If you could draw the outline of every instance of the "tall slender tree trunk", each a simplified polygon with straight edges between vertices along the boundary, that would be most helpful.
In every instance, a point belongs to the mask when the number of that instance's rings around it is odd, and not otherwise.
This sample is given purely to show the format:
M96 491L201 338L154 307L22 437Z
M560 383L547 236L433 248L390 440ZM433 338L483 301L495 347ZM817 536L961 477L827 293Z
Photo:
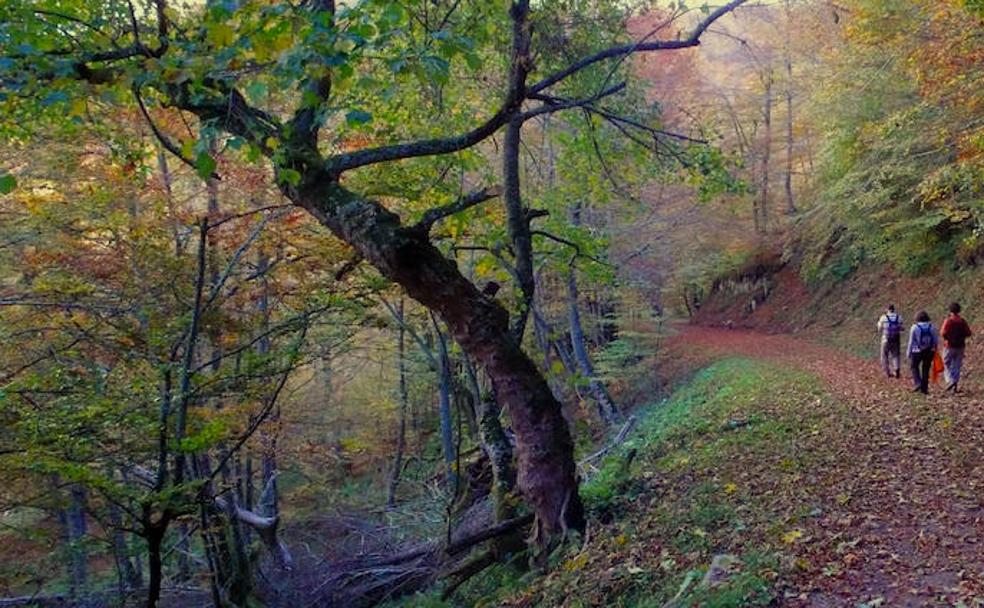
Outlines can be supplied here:
M791 216L797 212L794 199L792 184L794 144L793 91L793 75L790 42L792 22L790 0L785 0L784 5L786 20L785 42L784 46L785 80L786 124L786 164L785 179L786 211Z
M528 217L522 201L520 178L520 161L522 120L517 118L506 125L503 146L503 198L506 206L508 231L513 248L514 258L515 277L522 295L521 301L512 321L512 333L515 341L521 345L535 292L535 278L533 264L532 239Z
M190 556L191 549L189 528L185 522L180 522L176 529L178 540L176 548L178 567L178 572L177 581L185 582L191 579L192 575L192 570Z
M332 405L332 393L334 389L334 375L332 359L332 346L326 341L320 345L321 374L323 401L326 409Z
M577 367L572 354L568 348L565 342L555 336L555 331L550 322L545 319L540 311L534 307L533 311L534 323L538 333L543 337L543 347L547 352L544 353L545 366L549 366L551 362L550 352L555 353L567 374L573 375L577 373Z
M432 316L433 325L436 334L438 350L439 403L440 432L449 490L456 491L458 484L458 476L455 466L457 458L454 441L451 402L452 385L451 370L446 338L439 326L436 318Z
M497 401L508 409L517 439L518 484L536 514L541 541L568 529L583 530L585 522L582 504L578 495L572 438L558 402L540 372L510 333L508 314L495 300L481 293L424 235L413 229L401 226L398 216L376 203L348 191L330 176L309 167L297 189L288 189L287 194L339 237L354 247L359 254L389 279L402 286L408 295L439 315L447 325L454 339L489 375Z
M145 524L145 528L148 556L148 583L146 608L157 608L160 598L163 574L162 569L162 551L163 539L167 529L166 519L156 524Z
M120 584L120 592L122 596L126 591L139 588L143 582L136 577L136 572L127 541L126 534L123 530L124 522L122 511L117 505L110 502L107 506L110 523L113 529L112 534L112 546Z
M264 507L268 510L263 514L272 517L279 514L279 494L277 482L277 446L281 411L279 404L276 404L270 414L268 421L269 430L264 432L263 436L264 450L262 461L262 484L264 488L264 494L270 491L270 495L264 498L270 502ZM269 304L269 284L265 274L269 268L269 257L264 253L260 253L257 265L257 272L261 277L262 285L260 297L257 306L262 319L261 329L264 333L268 330L270 317ZM265 357L269 354L271 346L269 337L265 336L258 342L257 351L261 357Z
M65 515L65 534L70 554L70 594L81 605L85 605L87 601L86 597L88 593L88 554L85 542L87 531L86 513L87 495L84 487L78 484L72 484L69 491L69 505Z
M409 403L406 369L406 351L405 304L402 297L397 308L399 317L398 330L398 377L399 421L397 440L397 447L390 478L387 496L387 506L392 507L395 503L396 495L402 471L404 453L406 448L406 432Z
M158 168L161 174L162 184L164 191L167 210L170 217L172 233L175 249L175 255L179 257L183 256L183 244L180 233L181 225L174 202L172 183L172 178L167 160L166 153L162 146L158 145L157 154Z
M568 270L567 285L568 289L567 296L571 341L575 358L582 376L587 380L589 389L595 401L601 420L606 424L613 424L619 421L621 417L618 409L611 398L603 382L597 378L587 348L579 311L579 295L576 276L576 270L573 263Z
M588 382L589 389L596 403L601 420L606 424L612 424L618 422L621 417L617 407L612 400L603 382L597 378L588 351L579 309L580 296L577 281L577 275L574 262L576 258L571 260L568 267L567 284L567 299L571 344L574 355L581 373ZM581 226L581 208L580 203L576 203L571 208L570 217L571 225L576 226Z
M759 216L758 229L760 233L768 232L768 209L770 178L770 162L772 139L773 73L770 69L765 81L764 104L763 110L764 130L762 153L759 199Z

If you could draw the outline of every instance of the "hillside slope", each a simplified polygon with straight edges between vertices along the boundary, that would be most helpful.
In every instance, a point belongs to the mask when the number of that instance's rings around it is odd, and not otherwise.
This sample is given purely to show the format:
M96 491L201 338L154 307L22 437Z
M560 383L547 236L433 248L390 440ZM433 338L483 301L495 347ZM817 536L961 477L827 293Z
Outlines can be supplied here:
M593 523L587 542L560 557L547 577L520 576L506 567L465 587L451 605L677 607L682 606L949 606L984 599L984 562L979 553L984 512L979 499L984 425L974 407L979 388L970 382L966 397L912 396L903 382L880 378L873 363L799 337L689 326L671 341L675 359L705 369L667 401L639 414L642 419L631 440L594 471L584 489ZM433 606L430 600L416 599L417 606Z
M802 334L819 341L866 356L877 354L878 338L875 328L876 321L889 303L895 304L908 325L919 310L926 310L937 325L943 321L949 302L960 301L964 308L964 315L972 325L984 315L977 307L984 299L984 275L971 269L963 272L941 271L916 277L898 275L881 268L865 268L840 281L808 286L800 279L798 268L791 264L776 268L753 267L717 283L693 319L694 324L752 329L766 333L787 333ZM984 341L969 342L969 364L984 355Z

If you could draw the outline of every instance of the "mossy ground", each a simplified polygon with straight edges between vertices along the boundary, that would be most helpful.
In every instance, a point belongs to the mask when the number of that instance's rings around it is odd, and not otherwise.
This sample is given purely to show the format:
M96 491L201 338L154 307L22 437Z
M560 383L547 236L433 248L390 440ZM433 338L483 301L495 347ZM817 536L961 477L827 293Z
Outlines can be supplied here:
M678 606L767 606L781 590L784 573L797 567L796 546L803 535L798 523L818 511L803 480L806 470L824 465L825 455L817 436L824 418L848 413L822 391L817 377L768 363L741 358L729 358L709 365L669 399L636 412L641 420L630 439L595 468L581 490L592 519L587 538L556 555L548 575L521 574L508 566L499 566L464 586L451 601L442 604L433 595L407 599L407 606L565 606L660 607L676 596ZM700 585L704 572L717 554L734 555L739 561L724 583L709 589Z

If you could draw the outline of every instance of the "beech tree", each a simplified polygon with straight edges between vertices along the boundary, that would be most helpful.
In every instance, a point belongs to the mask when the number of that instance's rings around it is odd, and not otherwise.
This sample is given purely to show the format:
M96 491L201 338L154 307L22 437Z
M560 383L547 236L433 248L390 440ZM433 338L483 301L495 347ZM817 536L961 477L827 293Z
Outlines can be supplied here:
M355 260L366 262L442 319L456 343L489 374L497 402L508 411L515 434L519 488L535 513L541 543L585 525L577 488L572 439L559 404L520 341L534 289L529 209L524 206L517 162L524 124L538 116L592 105L625 89L620 68L630 54L696 47L710 25L746 1L734 0L705 13L689 33L669 40L650 35L634 41L619 32L604 46L570 58L563 32L539 30L539 9L526 0L507 3L410 1L409 6L429 8L411 17L401 3L380 0L276 2L254 0L205 2L203 6L175 6L164 0L137 2L32 2L16 0L0 7L0 88L7 118L40 113L64 117L66 106L139 106L163 148L207 178L221 180L213 155L216 146L243 148L245 156L269 162L269 174L285 197L350 246ZM507 309L472 283L429 238L434 224L499 196L501 191L524 305L517 310L511 325ZM385 188L373 188L372 168L409 159L440 161L464 171L466 155L502 133L502 188L481 179L458 180L456 191L443 179L439 188L418 190L420 217L416 222L393 211ZM157 126L148 110L156 107L197 118L203 136L194 138ZM446 111L430 121L407 102L421 98L438 99ZM591 15L591 2L549 9ZM597 75L602 87L583 86L587 72ZM14 178L3 176L5 190Z

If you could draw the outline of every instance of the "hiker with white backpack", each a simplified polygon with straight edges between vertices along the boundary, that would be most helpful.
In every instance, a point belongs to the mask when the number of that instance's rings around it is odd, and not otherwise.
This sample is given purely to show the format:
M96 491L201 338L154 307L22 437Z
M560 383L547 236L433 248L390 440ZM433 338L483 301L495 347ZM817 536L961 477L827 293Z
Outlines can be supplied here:
M881 338L881 363L885 374L890 378L894 375L897 379L900 375L900 345L903 322L902 316L896 312L894 304L890 304L885 313L878 319L877 328Z
M921 392L927 395L932 364L939 344L939 339L936 328L931 324L929 314L922 310L916 317L916 323L911 327L907 350L907 355L909 359L914 385L913 392Z

